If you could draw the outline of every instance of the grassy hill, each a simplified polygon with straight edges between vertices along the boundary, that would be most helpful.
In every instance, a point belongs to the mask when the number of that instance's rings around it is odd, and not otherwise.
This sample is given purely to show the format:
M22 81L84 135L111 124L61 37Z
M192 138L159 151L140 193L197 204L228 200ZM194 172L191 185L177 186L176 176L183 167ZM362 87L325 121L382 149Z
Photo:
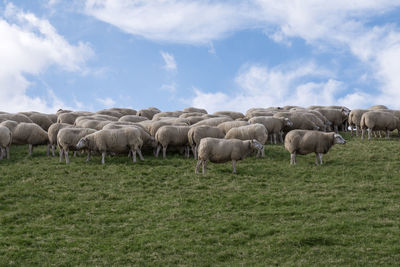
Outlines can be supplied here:
M45 147L36 149L32 157L27 156L27 146L11 147L11 160L0 161L0 265L156 265L269 265L274 264L301 265L397 265L400 261L400 141L396 137L391 140L379 139L362 141L345 134L348 143L342 146L336 145L324 158L325 166L314 166L314 154L298 157L296 166L289 166L289 153L280 145L266 145L266 157L262 159L251 157L237 164L238 175L232 174L231 164L208 164L208 175L194 175L195 160L169 154L165 161L145 154L145 161L134 164L125 156L107 157L105 166L100 165L100 156L93 157L92 162L86 163L84 157L71 158L71 164L59 163L57 158L45 157Z

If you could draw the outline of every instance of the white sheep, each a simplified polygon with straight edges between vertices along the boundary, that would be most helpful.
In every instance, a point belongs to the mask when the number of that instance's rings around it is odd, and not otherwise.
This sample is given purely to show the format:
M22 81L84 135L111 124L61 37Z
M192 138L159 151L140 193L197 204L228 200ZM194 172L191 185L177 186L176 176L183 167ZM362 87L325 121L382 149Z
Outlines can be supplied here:
M97 131L93 129L83 128L62 128L64 129L60 129L57 135L57 141L59 148L59 152L60 156L59 160L61 163L63 156L63 154L65 154L65 158L67 165L69 162L69 158L68 153L70 150L73 151L78 151L77 147L76 149L76 144L78 143L80 139L88 135L96 132ZM90 157L90 151L88 151L88 160Z
M185 147L185 153L188 158L189 154L189 149L188 132L190 128L189 126L170 126L166 125L168 126L163 126L159 128L155 135L155 139L158 144L156 154L157 158L162 146L163 150L163 158L166 158L166 150L168 146Z
M261 145L265 145L268 139L268 132L264 125L257 123L256 124L252 124L244 126L233 128L228 131L225 136L225 139L231 139L250 140L254 139L258 141ZM264 153L264 149L262 149L260 154L256 155L264 157L265 151Z
M6 126L0 125L0 160L2 160L4 156L6 156L8 160L10 157L10 146L12 142L12 134L11 132Z

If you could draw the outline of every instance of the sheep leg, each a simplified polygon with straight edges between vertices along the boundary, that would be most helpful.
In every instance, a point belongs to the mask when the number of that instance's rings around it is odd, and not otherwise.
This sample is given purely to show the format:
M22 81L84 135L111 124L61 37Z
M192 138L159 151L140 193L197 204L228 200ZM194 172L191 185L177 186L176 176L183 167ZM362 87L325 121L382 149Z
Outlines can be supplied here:
M279 133L280 137L280 142L283 143L283 132L282 131Z
M91 157L91 152L89 149L88 154L86 161L86 162L90 161Z
M372 129L370 128L368 128L368 140L372 139L371 138L371 135Z
M389 139L390 139L390 135L389 130L386 130L386 138Z
M261 150L261 157L265 157L265 151L264 146Z
M337 133L338 133L338 126L336 125L334 125L334 132Z
M232 160L233 172L235 175L236 173L236 160Z
M195 172L197 174L198 174L198 170L201 164L202 164L202 160L198 160L196 165Z
M0 160L4 159L3 158L4 153L4 149L2 148L0 148Z
M277 142L277 134L275 133L273 135L274 139L274 143L276 146Z
M59 151L59 162L62 162L63 158L64 151L60 146Z
M320 165L324 164L323 163L323 159L322 161L323 155L322 153L319 153Z
M355 129L356 133L356 137L360 136L359 135L359 130L360 130L358 125L356 125L356 131Z
M134 149L130 150L132 151L132 155L133 163L136 163L136 152L138 152Z
M66 164L69 164L70 163L69 158L69 150L67 149L64 150Z
M270 138L270 144L273 144L273 137L271 133Z
M10 159L10 150L8 145L6 148L7 159Z
M47 144L47 146L46 155L49 156L50 154L50 144Z
M319 154L317 153L315 153L315 165L318 166Z
M158 145L156 151L155 156L158 157L161 147L161 145Z
M190 151L189 146L185 146L185 157L188 158L189 158L190 154Z
M206 169L207 161L206 160L202 160L202 174L205 175L206 173Z
M141 161L144 161L144 158L142 154L140 149L138 147L137 152Z
M105 164L105 158L107 153L106 152L102 152L102 158L101 163L104 164Z
M296 163L296 152L292 153L291 154L291 158L290 163L291 165L295 165Z
M51 145L52 151L52 156L55 157L55 145Z
M166 152L167 146L166 146L164 147L163 148L163 159L167 158L166 157Z
M29 144L29 156L32 156L33 150L33 145L31 144Z

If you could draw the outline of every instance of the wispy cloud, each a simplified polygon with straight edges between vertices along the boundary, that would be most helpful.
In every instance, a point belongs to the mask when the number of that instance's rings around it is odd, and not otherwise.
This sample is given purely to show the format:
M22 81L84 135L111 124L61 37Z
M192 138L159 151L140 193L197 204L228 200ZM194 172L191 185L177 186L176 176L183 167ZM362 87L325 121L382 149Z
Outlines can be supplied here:
M163 59L165 64L164 64L163 68L168 71L176 71L177 69L177 65L174 56L172 54L162 51L160 53Z
M96 98L96 101L103 105L103 106L108 107L113 107L116 103L113 99L109 97L104 97L106 98Z

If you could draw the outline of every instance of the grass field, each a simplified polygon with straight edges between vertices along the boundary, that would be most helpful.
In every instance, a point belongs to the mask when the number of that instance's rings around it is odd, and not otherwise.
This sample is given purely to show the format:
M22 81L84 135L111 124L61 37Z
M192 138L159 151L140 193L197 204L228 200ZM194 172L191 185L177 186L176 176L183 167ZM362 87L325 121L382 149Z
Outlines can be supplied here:
M400 258L400 140L396 137L391 140L380 139L362 141L345 134L348 144L341 146L337 145L324 157L325 166L314 166L314 155L298 156L296 166L289 166L289 154L282 145L266 146L266 158L248 158L237 165L238 175L231 174L232 164L208 164L208 175L194 175L195 160L169 154L165 161L145 154L145 161L133 164L126 156L107 158L105 167L101 165L99 155L86 164L85 157L71 158L71 164L59 163L57 158L46 158L44 147L36 149L32 157L27 157L27 147L12 147L10 160L0 161L0 265L42 265L149 265L153 266L180 265L202 266L223 265L399 265Z

